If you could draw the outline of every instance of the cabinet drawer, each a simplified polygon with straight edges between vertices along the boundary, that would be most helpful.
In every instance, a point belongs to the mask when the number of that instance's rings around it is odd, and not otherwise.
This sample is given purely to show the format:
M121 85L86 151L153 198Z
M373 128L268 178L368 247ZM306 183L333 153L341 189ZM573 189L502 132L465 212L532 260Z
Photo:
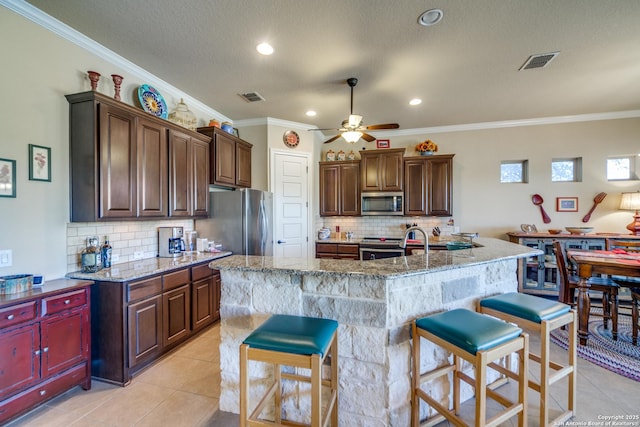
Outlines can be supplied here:
M43 315L52 314L87 304L87 294L85 289L80 290L57 295L43 299L42 307L43 305L42 313Z
M337 254L338 252L338 245L334 243L317 243L316 246L316 253L328 253Z
M192 280L193 282L209 277L213 275L213 271L210 267L209 269L208 262L204 264L195 266L191 268L191 274Z
M1 309L0 310L0 328L5 328L17 324L31 320L36 318L37 313L36 306L36 301L32 301L20 304Z
M162 289L162 278L159 276L153 278L141 281L130 283L127 285L128 297L128 301L133 301L145 298L160 293Z
M338 246L337 253L342 254L354 254L358 255L359 253L359 247L358 245L346 244L339 244Z
M167 291L186 284L190 283L190 269L186 268L172 273L167 274L163 276L163 290Z

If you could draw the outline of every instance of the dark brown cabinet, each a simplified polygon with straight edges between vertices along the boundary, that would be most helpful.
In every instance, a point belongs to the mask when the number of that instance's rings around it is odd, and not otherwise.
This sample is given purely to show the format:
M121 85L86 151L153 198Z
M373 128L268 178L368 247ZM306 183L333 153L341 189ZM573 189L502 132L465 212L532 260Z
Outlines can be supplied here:
M0 424L77 385L81 385L85 390L91 387L91 374L89 362L89 351L91 343L90 326L89 288L90 282L72 281L76 285L67 290L63 285L56 287L56 283L68 283L61 280L50 282L51 289L58 289L54 292L46 291L42 294L26 298L18 303L0 306Z
M207 140L200 140L181 131L169 130L169 198L170 202L169 217L208 217L208 211L209 185L208 181L209 159L209 144Z
M252 144L247 142L216 127L201 127L197 131L212 138L212 145L210 165L210 176L209 183L218 186L236 188L251 187L251 154Z
M433 216L452 216L452 181L453 155L439 155L437 156L409 157L404 160L404 175L405 215L418 216L424 215Z
M320 197L319 210L321 216L356 216L360 215L360 170L359 161L339 161L337 162L320 162L319 167L319 193Z
M70 142L71 222L86 222L146 218L166 218L170 216L206 216L204 198L208 196L208 152L204 146L210 139L96 92L91 91L67 96L70 108ZM188 154L184 145L191 147Z
M220 272L211 270L207 262L130 282L96 282L93 288L93 298L96 304L92 312L92 332L96 338L92 347L93 376L111 382L122 385L128 384L135 373L219 318L220 286Z
M316 243L316 258L335 259L344 259L359 260L359 244L326 243Z
M363 192L370 191L403 191L403 156L406 149L402 148L400 149L368 150L360 151L361 160L360 161L361 189Z

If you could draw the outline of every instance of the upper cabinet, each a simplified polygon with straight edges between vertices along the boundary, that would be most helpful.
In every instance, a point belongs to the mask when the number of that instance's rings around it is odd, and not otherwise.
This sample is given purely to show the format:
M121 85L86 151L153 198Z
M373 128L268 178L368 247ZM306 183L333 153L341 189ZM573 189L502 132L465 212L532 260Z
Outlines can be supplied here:
M209 138L148 114L143 111L96 92L92 91L66 96L70 106L70 138L71 222L85 222L148 218L165 218L173 216L207 216L208 202L208 178Z
M216 127L201 127L197 131L212 138L212 145L210 165L210 184L225 187L236 188L251 187L251 154L252 144L245 141Z
M320 195L319 212L321 216L356 216L360 215L360 172L359 161L339 161L337 162L320 162L319 167L319 191Z
M438 216L452 216L452 183L453 155L434 155L436 156L411 157L404 159L405 205L405 215L417 216L421 215Z
M403 191L403 157L405 148L397 149L370 150L360 151L361 160L360 163L361 189L363 192L374 191Z

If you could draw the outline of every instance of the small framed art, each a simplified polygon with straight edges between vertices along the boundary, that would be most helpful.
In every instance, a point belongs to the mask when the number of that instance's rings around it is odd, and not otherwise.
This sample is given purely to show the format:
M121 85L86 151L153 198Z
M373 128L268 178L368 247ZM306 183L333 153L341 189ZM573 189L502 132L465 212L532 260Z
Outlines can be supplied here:
M561 212L578 212L578 197L556 197L556 211Z
M16 161L14 160L4 159L0 158L0 197L7 197L16 198Z
M387 139L380 139L376 140L376 148L380 149L383 148L390 148L390 141Z
M42 181L51 182L51 148L30 144L29 145L29 180Z

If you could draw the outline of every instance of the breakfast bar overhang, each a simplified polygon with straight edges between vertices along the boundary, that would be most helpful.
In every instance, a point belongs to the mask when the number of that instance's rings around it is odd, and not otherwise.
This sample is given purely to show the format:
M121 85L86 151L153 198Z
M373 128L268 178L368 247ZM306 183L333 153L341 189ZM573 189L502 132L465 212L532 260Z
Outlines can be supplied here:
M220 410L239 413L239 346L247 335L274 313L336 319L339 323L339 373L340 379L339 402L340 424L354 426L406 426L410 424L410 322L416 318L455 308L475 309L478 300L491 295L517 291L517 259L541 254L539 250L491 238L477 238L477 247L454 251L430 251L426 254L369 261L359 261L301 258L283 258L237 255L211 262L210 267L221 271L222 282L220 363L221 373ZM309 392L305 385L292 384L283 391L283 410L304 422L310 411L305 399L297 399L298 395ZM439 366L449 356L435 346L423 351L422 365L426 368ZM268 366L251 366L252 393L272 374ZM447 395L451 391L442 384L440 393Z

